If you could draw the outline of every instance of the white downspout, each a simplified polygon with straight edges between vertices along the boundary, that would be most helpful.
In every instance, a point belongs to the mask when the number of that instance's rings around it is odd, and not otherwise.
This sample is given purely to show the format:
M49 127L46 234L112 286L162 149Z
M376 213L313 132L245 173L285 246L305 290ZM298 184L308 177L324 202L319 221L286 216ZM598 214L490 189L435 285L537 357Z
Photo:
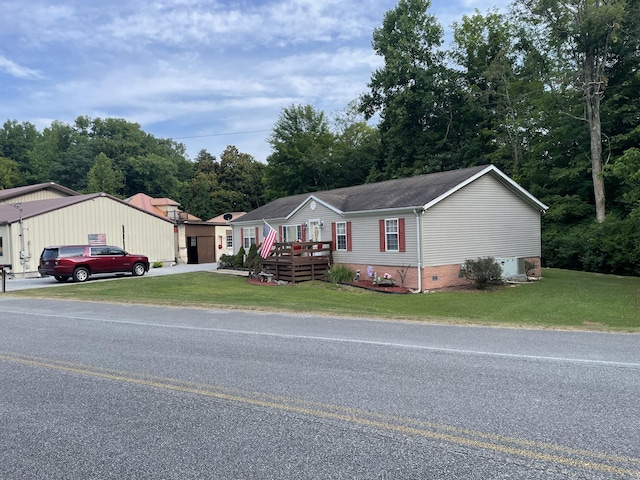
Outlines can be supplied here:
M422 294L422 264L421 260L422 256L421 239L421 229L420 214L416 208L414 212L416 216L416 224L417 246L417 258L418 280L418 291Z

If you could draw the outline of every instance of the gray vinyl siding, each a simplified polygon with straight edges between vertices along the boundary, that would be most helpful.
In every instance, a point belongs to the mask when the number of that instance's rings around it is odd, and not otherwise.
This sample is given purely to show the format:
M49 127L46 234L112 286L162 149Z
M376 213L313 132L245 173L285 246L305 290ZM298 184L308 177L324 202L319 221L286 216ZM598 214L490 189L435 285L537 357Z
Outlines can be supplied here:
M414 212L374 213L361 214L345 217L330 209L318 202L315 210L310 209L310 202L306 202L291 218L284 220L265 219L273 228L279 231L279 227L286 225L304 224L311 220L321 220L325 223L320 233L322 241L332 241L332 231L331 224L335 222L351 222L352 236L352 251L333 251L333 257L334 263L351 263L385 265L406 265L417 266L417 260L416 247L417 243L416 228L416 218ZM405 252L380 252L379 243L379 219L405 218ZM259 228L259 233L257 241L261 243L263 238L262 231L263 223L251 222L243 223L241 220L233 225L234 243L234 252L237 252L242 242L242 228ZM310 238L307 232L307 241Z
M378 213L362 214L348 217L343 220L351 222L352 236L352 251L334 251L333 256L335 263L371 264L396 266L401 265L417 266L417 258L416 247L417 243L416 232L416 218L413 212L400 212L388 213L376 212ZM380 252L380 244L379 219L405 218L405 252Z
M423 220L423 255L425 267L461 263L468 259L488 256L499 257L522 257L541 256L540 235L540 213L534 208L508 189L491 175L485 175L448 197L425 212Z

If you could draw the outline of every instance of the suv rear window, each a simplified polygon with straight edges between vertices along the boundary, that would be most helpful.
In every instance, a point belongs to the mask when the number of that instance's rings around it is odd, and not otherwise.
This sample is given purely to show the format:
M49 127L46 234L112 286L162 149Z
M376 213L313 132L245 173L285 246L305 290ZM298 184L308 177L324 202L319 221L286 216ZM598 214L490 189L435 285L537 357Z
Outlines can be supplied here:
M45 248L42 254L42 258L45 260L50 260L54 259L58 257L58 249L56 248Z

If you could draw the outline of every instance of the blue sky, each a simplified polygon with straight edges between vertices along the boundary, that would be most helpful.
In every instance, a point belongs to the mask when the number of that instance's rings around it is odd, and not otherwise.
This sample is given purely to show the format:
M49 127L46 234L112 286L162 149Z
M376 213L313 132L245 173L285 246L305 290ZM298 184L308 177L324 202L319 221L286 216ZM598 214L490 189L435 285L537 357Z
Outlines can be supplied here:
M78 116L122 118L140 124L143 130L158 137L174 139L185 144L192 160L202 148L218 158L227 145L233 145L264 162L270 152L266 139L283 109L293 104L309 104L331 116L365 91L372 72L382 64L371 48L371 32L381 24L385 12L397 6L397 0L111 0L103 2L91 0L1 0L0 5L0 121L31 122L41 131L55 120L71 124ZM449 35L451 23L478 8L483 13L494 7L504 10L507 0L432 0L431 12Z

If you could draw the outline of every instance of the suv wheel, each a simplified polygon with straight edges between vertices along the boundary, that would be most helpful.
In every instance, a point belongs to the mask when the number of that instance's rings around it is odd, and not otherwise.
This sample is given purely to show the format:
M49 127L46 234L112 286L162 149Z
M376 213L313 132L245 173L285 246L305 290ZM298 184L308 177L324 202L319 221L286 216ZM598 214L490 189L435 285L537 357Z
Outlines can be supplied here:
M143 276L146 270L145 267L142 263L137 263L133 265L132 274L135 276Z
M82 282L86 281L89 277L89 270L85 267L79 267L74 270L73 277L74 281L78 282Z

